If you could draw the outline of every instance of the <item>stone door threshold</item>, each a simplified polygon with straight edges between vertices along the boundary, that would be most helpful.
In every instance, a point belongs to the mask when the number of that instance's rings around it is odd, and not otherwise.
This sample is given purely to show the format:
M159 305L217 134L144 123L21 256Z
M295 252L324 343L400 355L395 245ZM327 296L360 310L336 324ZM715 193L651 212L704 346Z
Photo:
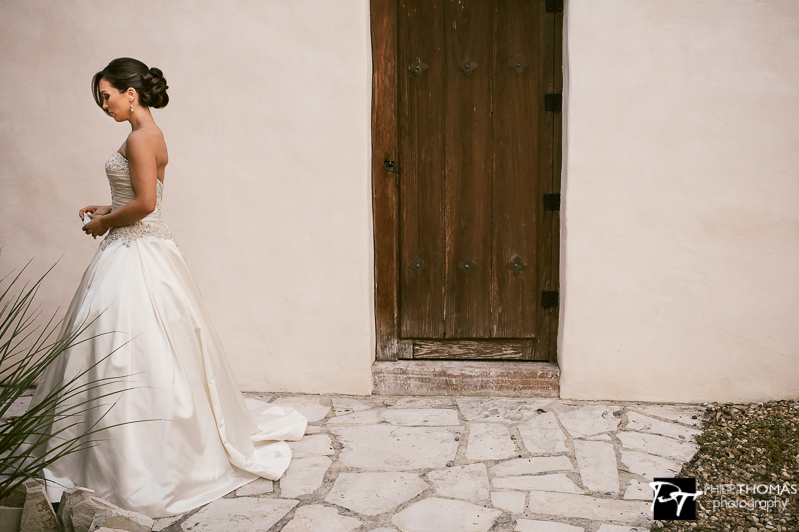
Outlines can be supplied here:
M401 360L394 362L375 362L372 367L373 394L386 395L455 395L533 397L559 397L559 383L560 371L557 363L545 362L470 361L430 361Z

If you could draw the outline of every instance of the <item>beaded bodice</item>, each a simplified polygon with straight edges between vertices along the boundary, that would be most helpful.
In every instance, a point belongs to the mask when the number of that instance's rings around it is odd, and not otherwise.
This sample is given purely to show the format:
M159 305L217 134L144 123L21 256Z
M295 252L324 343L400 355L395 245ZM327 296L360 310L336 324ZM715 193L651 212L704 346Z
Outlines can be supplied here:
M112 202L112 212L127 204L135 198L135 194L131 183L129 165L127 159L118 152L114 152L105 164L107 177L111 188ZM157 201L155 210L141 221L146 222L154 221L161 222L161 205L163 193L163 184L160 180L156 180L157 184Z
M111 228L102 243L100 248L104 249L114 241L121 240L129 248L133 241L144 236L151 236L174 241L173 236L161 218L161 206L164 186L162 181L157 180L157 199L154 211L138 222L125 226ZM126 158L119 152L115 152L105 163L106 173L110 184L112 200L112 213L135 198L135 193L131 184L129 163Z

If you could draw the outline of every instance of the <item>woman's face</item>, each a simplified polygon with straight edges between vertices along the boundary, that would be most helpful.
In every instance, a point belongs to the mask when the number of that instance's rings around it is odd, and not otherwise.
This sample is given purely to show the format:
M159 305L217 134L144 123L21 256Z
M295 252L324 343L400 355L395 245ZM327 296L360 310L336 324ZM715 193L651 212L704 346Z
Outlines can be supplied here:
M103 109L118 122L124 121L128 119L130 114L131 103L130 96L125 92L121 92L115 88L105 79L101 79L98 85L103 101Z

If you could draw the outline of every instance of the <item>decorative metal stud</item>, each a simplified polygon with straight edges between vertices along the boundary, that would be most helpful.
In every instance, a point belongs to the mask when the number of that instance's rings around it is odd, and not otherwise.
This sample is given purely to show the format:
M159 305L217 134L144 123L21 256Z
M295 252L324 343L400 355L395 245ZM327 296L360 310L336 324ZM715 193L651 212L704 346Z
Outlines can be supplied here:
M470 60L467 55L465 59L458 67L459 69L463 71L466 77L470 77L471 73L479 66L475 62Z
M516 277L523 271L527 269L528 267L522 260L518 255L510 262L506 263L506 266L510 269L513 276Z
M417 78L420 77L423 72L428 69L428 65L424 64L418 56L413 63L408 66L408 70L415 74Z
M418 277L422 275L422 273L426 270L428 266L421 258L417 256L408 268L410 272Z
M464 272L467 276L477 269L477 264L469 258L467 257L461 260L457 265L458 269Z
M530 65L518 54L509 62L509 67L517 72L517 74L521 75L526 67Z

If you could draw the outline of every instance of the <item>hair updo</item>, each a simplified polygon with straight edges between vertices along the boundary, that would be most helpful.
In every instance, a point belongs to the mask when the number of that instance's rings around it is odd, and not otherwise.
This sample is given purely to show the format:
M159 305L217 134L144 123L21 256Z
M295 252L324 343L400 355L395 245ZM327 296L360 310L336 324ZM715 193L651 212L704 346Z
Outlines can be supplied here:
M113 60L101 71L94 75L92 82L93 95L97 104L102 108L104 99L100 93L99 84L103 78L113 87L121 92L125 91L129 88L134 88L139 96L139 104L146 107L163 108L168 104L169 98L167 92L168 86L161 70L157 68L148 68L143 62L130 58L119 58Z

